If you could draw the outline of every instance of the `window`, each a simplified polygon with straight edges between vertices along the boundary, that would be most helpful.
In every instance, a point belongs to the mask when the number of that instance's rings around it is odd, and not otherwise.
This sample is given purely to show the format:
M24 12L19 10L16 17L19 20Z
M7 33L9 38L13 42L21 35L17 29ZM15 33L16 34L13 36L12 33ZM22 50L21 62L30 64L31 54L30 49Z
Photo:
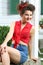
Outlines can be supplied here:
M43 15L43 0L41 0L41 15Z
M17 7L16 9L17 5L18 4L22 1L28 1L29 3L29 0L4 0L1 2L1 6L0 7L2 8L0 8L2 11L0 13L3 15L11 15L18 14Z
M9 6L8 11L8 13L11 14L18 14L17 9L16 8L18 3L20 3L20 1L28 1L29 3L29 0L9 0L8 4L9 4L8 8Z
M9 0L8 3L8 14L17 14L18 13L16 8L18 3L19 3L19 0Z

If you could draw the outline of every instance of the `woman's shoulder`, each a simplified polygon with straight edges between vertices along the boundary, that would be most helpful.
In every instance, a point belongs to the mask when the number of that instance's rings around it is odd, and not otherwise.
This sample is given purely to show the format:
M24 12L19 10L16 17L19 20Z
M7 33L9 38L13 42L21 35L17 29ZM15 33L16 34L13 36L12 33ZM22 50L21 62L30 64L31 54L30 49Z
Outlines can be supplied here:
M31 22L28 23L32 26L30 33L31 32L35 30L35 27L33 23Z
M11 22L10 26L14 26L15 24L15 22Z
M35 26L33 25L30 32L32 34L36 33L35 32Z
M33 26L33 23L32 22L28 22L29 24Z
M10 26L13 27L11 26L15 26L15 24L20 22L20 19L19 21L15 21L11 22Z

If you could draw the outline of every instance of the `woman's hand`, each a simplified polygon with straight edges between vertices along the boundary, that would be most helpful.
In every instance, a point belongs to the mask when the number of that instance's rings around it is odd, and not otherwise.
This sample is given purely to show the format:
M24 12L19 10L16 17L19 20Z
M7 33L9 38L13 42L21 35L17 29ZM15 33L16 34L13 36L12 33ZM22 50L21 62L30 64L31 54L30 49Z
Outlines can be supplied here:
M6 43L2 43L1 46L1 48L3 48L7 46L7 44Z
M1 44L0 46L0 57L1 55Z
M7 51L6 50L7 45L3 43L1 46L1 54L2 54Z
M36 62L37 62L38 59L34 57L31 57L32 60Z

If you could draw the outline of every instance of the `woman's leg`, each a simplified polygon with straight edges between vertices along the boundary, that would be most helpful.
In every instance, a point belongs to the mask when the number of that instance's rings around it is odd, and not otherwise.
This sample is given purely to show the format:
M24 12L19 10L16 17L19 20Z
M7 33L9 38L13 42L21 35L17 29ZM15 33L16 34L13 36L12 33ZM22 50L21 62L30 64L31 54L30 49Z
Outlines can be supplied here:
M1 54L2 61L2 65L10 65L10 59L9 55L7 51L7 49L2 49Z
M7 46L7 50L10 56L11 61L15 63L19 63L20 61L20 55L21 57L20 52L20 51L14 48L10 47Z
M1 54L1 45L0 48L0 63L2 61Z
M1 54L0 56L0 63L2 61Z
M11 61L15 63L19 63L20 61L20 53L17 49L10 47L7 46L7 50L5 51L2 49L1 55L2 59L2 65L10 65L10 58L11 60Z

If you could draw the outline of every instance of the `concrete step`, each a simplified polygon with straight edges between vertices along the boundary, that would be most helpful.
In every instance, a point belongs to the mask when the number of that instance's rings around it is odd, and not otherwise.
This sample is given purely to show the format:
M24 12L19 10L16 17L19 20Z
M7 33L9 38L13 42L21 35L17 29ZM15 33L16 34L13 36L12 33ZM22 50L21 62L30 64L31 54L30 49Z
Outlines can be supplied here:
M21 64L9 64L12 65L41 65L41 62L39 58L37 61L38 62L36 62L32 60L27 60L25 63ZM0 65L2 65L2 62L0 62Z
M2 65L2 62L0 62L0 65Z

